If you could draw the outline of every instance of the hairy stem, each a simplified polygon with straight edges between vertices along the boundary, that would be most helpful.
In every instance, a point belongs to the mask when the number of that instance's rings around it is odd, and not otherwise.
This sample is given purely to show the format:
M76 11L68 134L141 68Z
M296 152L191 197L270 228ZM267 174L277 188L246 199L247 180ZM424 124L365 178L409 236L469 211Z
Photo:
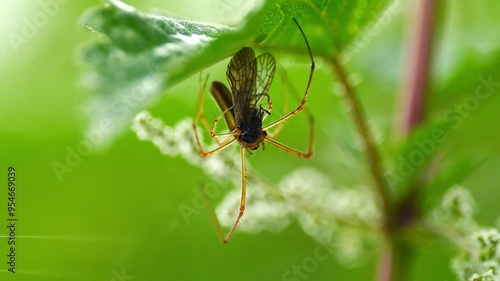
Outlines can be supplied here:
M343 67L339 62L337 58L332 58L331 61L333 68L337 76L344 88L344 92L352 113L353 118L362 140L368 158L370 170L375 182L376 190L379 196L384 218L384 223L386 231L390 225L391 217L391 207L387 183L386 183L380 162L380 158L367 124L365 115L360 103L348 79Z

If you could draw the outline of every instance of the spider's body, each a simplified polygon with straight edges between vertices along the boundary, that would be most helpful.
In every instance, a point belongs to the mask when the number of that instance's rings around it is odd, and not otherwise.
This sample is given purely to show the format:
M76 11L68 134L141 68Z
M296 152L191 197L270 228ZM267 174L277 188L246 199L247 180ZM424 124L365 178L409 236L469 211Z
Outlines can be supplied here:
M252 150L255 150L259 148L259 144L264 140L267 135L266 131L262 129L262 123L263 119L259 113L260 112L256 112L250 119L248 123L238 124L237 129L241 132L237 137L239 142L247 146Z

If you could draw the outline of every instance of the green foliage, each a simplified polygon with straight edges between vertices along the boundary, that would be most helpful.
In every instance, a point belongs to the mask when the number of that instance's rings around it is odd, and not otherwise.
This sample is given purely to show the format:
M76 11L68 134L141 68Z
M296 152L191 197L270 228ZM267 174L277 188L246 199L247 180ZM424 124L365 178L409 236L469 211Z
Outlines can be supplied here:
M89 11L84 18L84 25L106 37L88 46L82 53L83 60L90 66L86 80L93 91L88 104L92 113L90 129L97 126L104 120L111 120L116 129L104 137L109 144L138 112L152 106L166 90L235 53L240 48L247 45L275 53L306 54L305 44L292 19L296 18L306 33L316 62L332 64L341 57L347 60L361 52L380 52L365 45L379 29L387 27L386 19L398 14L401 3L397 0L386 10L390 1L325 1L268 1L247 15L240 26L232 27L144 13L116 0L109 0L104 6ZM485 104L493 100L498 84L495 79L499 76L498 52L477 58L475 50L466 50L452 63L435 66L429 89L428 119L395 144L386 140L385 136L377 136L377 150L384 151L384 175L389 184L389 207L398 228L420 224L456 243L461 254L452 263L461 280L498 280L498 230L481 228L473 217L477 213L471 193L465 188L449 188L464 182L485 160L482 154L469 155L455 149L459 134L474 117L487 111ZM367 171L365 148L355 136L344 144L356 167L339 167L352 172L347 175L349 188L343 188L340 183L330 184L327 175L313 168L289 170L275 185L254 170L248 180L253 195L246 206L254 212L245 214L245 222L237 230L254 234L264 231L279 232L296 221L305 233L322 245L345 266L357 265L366 260L385 231L385 214L380 207L379 196L369 188L366 177L352 171ZM191 133L190 118L169 127L148 112L142 112L134 118L133 129L141 140L150 141L165 155L180 156L203 172L213 182L233 185L236 189L228 193L216 210L223 226L231 228L238 205L240 182L237 156L225 152L203 160L198 155L198 148ZM376 71L365 74L367 82L354 89L372 91L379 95L360 95L363 104L369 101L379 102L385 89L377 82L383 67L369 65ZM448 4L439 4L439 34L446 32ZM324 104L321 112L314 112L323 119L322 128L328 130L332 117L325 113L335 107ZM332 87L333 83L324 83L316 87L316 92L344 91L347 87ZM201 210L183 206L180 211L186 221ZM332 151L323 134L322 151L325 155ZM340 168L328 161L328 165L316 164L324 170ZM352 128L345 124L336 125L334 129L347 130ZM389 119L385 105L380 115ZM355 61L349 67L361 68ZM442 201L438 208L432 209L437 201ZM350 162L341 158L336 164ZM396 77L390 77L392 83L396 83ZM356 134L341 132L337 135ZM372 122L369 111L366 117ZM339 120L351 120L342 116Z
M297 18L306 30L316 56L332 56L360 35L360 30L375 19L376 14L381 12L387 1L352 1L342 2L320 1L266 1L264 5L246 17L245 24L237 29L231 27L143 13L117 0L109 0L104 6L87 12L82 23L91 30L104 34L107 39L87 47L83 52L83 58L91 67L87 80L94 93L89 106L91 113L90 131L104 120L111 120L116 129L106 136L107 143L128 125L133 116L141 110L152 105L164 91L196 73L233 54L240 48L248 44L261 44L268 48L279 48L292 51L296 45L305 54L305 46L296 26L292 23L292 18ZM332 49L333 43L326 40L331 29L335 29L340 47L336 50ZM332 21L324 19L336 19Z
M7 0L2 15L0 106L0 160L3 168L14 166L18 172L18 275L8 272L7 256L10 245L0 238L2 265L0 280L32 281L77 280L240 280L371 280L380 275L389 255L383 250L393 241L402 250L400 261L408 265L393 264L407 275L392 280L456 280L455 272L461 280L498 280L498 231L491 227L498 219L500 136L498 129L500 66L499 0L468 1L439 1L431 67L429 78L426 122L405 139L395 139L402 117L400 103L410 60L407 40L413 36L410 25L420 1L358 0L331 0L261 1L248 15L243 12L253 4L246 0L128 1L62 0L23 1ZM200 159L193 137L190 117L195 113L199 71L224 83L227 59L243 46L252 46L258 54L270 51L289 79L289 109L297 105L292 88L301 96L307 79L309 62L303 39L291 18L297 18L312 46L316 69L307 105L315 121L314 157L302 160L269 146L248 156L247 210L230 244L221 246L200 195L200 184L212 193L214 206L225 227L233 223L238 210L241 183L240 160L235 147L216 156ZM364 146L352 118L352 107L346 105L344 89L331 65L337 54L364 112L386 175L398 175L399 157L408 158L413 151L430 151L412 173L393 184L389 190L393 211L401 228L389 233L399 240L389 238L382 222L384 217ZM299 150L307 146L307 116L300 114L288 121L278 140ZM273 114L266 122L282 117L282 71L277 72L272 87ZM209 123L221 113L206 95L205 113ZM435 129L443 129L447 140L430 145ZM6 221L5 191L0 192L0 220ZM240 21L232 26L217 24L227 22L219 7ZM123 134L135 116L134 131ZM206 132L203 144L214 147ZM99 131L104 123L112 127L111 131ZM83 105L89 110L85 115L80 111ZM152 114L135 114L146 109ZM80 61L73 63L77 51ZM112 144L106 151L98 148Z
M428 124L424 124L413 130L410 135L401 142L399 148L391 159L393 159L388 168L389 172L386 176L388 181L391 185L396 194L396 197L400 197L407 193L409 189L416 185L426 171L432 161L441 150L441 146L448 137L449 125L439 121Z

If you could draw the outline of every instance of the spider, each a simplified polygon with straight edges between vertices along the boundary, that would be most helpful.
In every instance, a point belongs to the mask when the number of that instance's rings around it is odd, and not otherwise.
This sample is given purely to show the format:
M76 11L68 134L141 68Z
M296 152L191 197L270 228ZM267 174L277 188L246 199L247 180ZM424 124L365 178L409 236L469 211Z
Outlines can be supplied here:
M285 122L298 113L305 107L314 72L315 65L311 49L304 32L296 19L293 19L299 29L306 44L311 63L310 73L306 88L301 102L294 110L273 122L263 126L263 121L266 116L271 114L272 108L272 103L268 92L276 70L276 62L274 56L266 52L256 57L252 48L243 46L231 59L228 65L226 75L230 85L231 91L223 83L216 81L212 82L210 89L212 95L222 112L215 120L211 129L203 113L203 105L204 87L200 77L200 91L197 111L194 118L193 126L200 155L204 157L208 157L229 147L235 143L239 143L241 147L240 151L242 166L241 170L242 178L240 208L239 213L233 226L226 236L224 236L217 218L213 212L213 218L216 226L217 232L223 243L227 243L233 234L245 211L246 191L246 163L245 156L248 151L251 155L253 150L257 150L262 145L263 150L266 142L288 152L303 158L310 158L312 154L313 133L312 122L309 137L308 153L303 153L275 140ZM213 150L205 152L200 142L197 127L199 119L219 146ZM217 134L213 132L222 115L230 132L222 134ZM269 129L276 127L273 134L268 133ZM219 141L221 136L225 136L225 140ZM269 105L263 108L264 101Z

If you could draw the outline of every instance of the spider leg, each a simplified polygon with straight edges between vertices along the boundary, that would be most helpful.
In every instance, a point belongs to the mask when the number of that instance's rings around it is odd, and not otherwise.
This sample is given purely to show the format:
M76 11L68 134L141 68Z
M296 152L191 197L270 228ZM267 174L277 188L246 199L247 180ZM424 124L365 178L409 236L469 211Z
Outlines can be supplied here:
M234 135L234 132L225 133L221 134L217 134L215 133L215 129L218 123L223 116L235 106L231 106L225 110L215 119L211 129L208 129L208 123L207 126L207 130L211 131L210 132L211 137L217 141L220 146L221 143L225 143L230 137ZM218 138L222 136L226 136L223 140L219 142Z
M220 146L210 151L205 152L201 144L201 143L197 128L197 124L200 118L202 122L207 130L210 131L208 123L205 118L203 114L203 102L204 90L208 76L204 83L200 72L199 84L200 82L200 87L198 105L193 122L193 129L195 134L197 145L199 149L199 152L202 157L206 157L214 154L223 150L231 145L235 143L236 139L229 141L229 136L224 142L220 142L216 137L212 136L212 137L216 142Z
M204 81L203 81L202 77L202 73L200 71L199 82L199 96L197 109L194 120L194 127L198 122L198 120L201 120L201 122L205 128L210 134L211 136L218 145L221 145L226 142L230 138L226 138L222 141L221 142L217 136L216 138L216 134L212 134L212 131L203 111L203 104L204 94L206 87L208 79L208 74L206 77Z
M309 141L308 152L304 153L292 148L277 141L271 138L267 137L263 140L283 150L303 158L309 158L311 157L313 153L312 146L313 140L313 136L311 132Z
M314 137L314 120L311 113L307 109L305 110L308 116L309 126L309 140L308 151L307 153L303 153L296 150L278 142L274 140L280 132L285 122L292 117L297 114L305 108L306 103L313 77L314 74L315 64L309 44L305 35L302 29L295 19L294 20L299 28L304 39L306 43L311 63L309 78L307 84L301 103L292 111L284 116L273 122L263 127L263 130L267 130L273 127L277 126L277 129L271 134L264 139L271 144L281 149L296 155L300 157L307 158L312 157L312 149ZM286 80L286 75L286 74L281 76ZM286 81L283 83L286 91Z
M223 243L227 243L229 241L241 219L244 213L246 201L246 165L245 154L246 150L242 145L241 150L242 172L242 187L241 192L240 207L238 215L235 222L233 226L226 236L224 236L221 225L209 200L207 196L203 193L205 196L205 200L206 200L211 212L211 218L216 228L217 233Z
M296 20L294 19L295 22L299 28L306 43L310 59L311 59L311 64L309 77L305 91L304 95L300 104L291 112L282 117L275 121L263 127L263 130L267 130L280 124L286 121L298 113L305 107L306 103L313 77L314 74L315 64L310 46L304 33L302 29Z

